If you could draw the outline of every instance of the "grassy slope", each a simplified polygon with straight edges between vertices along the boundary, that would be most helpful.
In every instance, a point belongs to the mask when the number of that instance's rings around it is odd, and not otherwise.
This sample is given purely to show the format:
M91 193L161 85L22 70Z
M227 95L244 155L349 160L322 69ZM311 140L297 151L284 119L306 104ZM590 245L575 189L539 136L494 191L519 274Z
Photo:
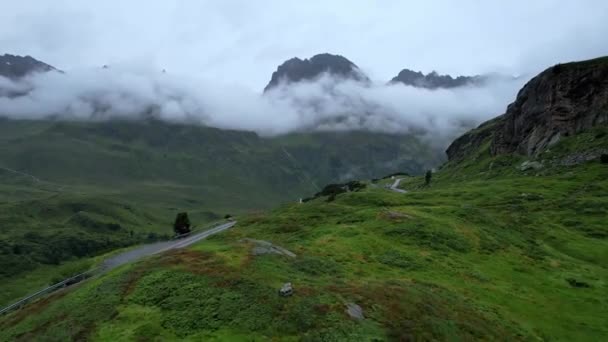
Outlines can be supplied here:
M237 214L268 208L286 201L293 201L316 192L318 185L351 177L374 177L403 167L414 173L439 162L437 154L413 137L362 132L294 134L271 138L261 138L250 132L227 131L197 126L175 125L152 121L135 122L113 121L99 123L13 120L0 120L0 293L0 305L4 305L47 283L63 262L73 262L78 258L96 255L127 245L144 242L170 233L172 220L178 211L187 210L193 222L198 225L223 217L226 213Z
M360 192L341 194L330 204L321 199L302 204L287 205L268 213L252 215L240 221L238 227L186 250L151 258L80 286L77 290L62 293L0 320L0 339L30 339L43 336L50 340L89 337L95 340L214 340L263 340L272 337L283 340L383 340L387 339L444 340L562 340L595 341L608 339L608 269L608 226L604 223L608 214L608 166L596 161L570 167L548 164L574 151L608 146L608 131L605 127L564 140L543 157L546 167L538 171L520 171L515 168L524 158L510 156L490 157L486 145L463 162L445 165L434 177L431 187L423 187L421 178L410 178L402 184L412 192L400 195L373 185ZM243 237L269 240L298 254L296 260L277 255L251 256L251 244L239 242ZM344 312L346 302L355 302L363 308L367 319L360 322L351 320ZM276 291L286 281L294 283L294 297L278 298Z

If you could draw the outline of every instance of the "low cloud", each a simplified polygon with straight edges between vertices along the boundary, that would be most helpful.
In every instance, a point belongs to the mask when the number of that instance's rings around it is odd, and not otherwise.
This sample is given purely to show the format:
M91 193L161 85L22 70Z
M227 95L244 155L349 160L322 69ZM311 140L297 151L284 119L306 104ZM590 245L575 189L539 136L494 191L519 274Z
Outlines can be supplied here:
M522 78L493 78L482 87L467 87L431 90L396 84L388 85L379 82L366 85L352 81L337 80L326 75L315 81L280 86L264 94L236 85L224 84L211 80L176 75L131 66L102 69L73 70L64 74L54 72L32 75L16 83L0 76L0 116L24 119L54 118L72 120L105 120L113 118L125 118L136 119L147 116L153 116L162 120L205 125L221 128L254 131L262 135L277 135L296 131L333 130L366 130L397 133L415 132L429 137L439 145L444 145L464 130L502 113L524 82Z

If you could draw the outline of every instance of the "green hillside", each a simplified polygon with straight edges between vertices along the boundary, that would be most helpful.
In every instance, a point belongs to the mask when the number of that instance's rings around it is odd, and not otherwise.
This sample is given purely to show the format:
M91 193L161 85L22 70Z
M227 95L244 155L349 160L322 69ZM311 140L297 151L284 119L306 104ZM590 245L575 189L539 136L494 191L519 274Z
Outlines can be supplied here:
M608 145L608 127L602 126L565 138L535 159L542 167L521 168L527 157L512 155L489 155L490 136L462 160L449 162L433 175L430 185L425 185L423 177L409 177L401 183L408 193L391 192L382 185L388 181L370 182L362 190L340 194L332 200L325 196L302 204L287 204L266 213L249 214L239 220L237 227L187 249L156 256L61 292L0 319L0 340L179 340L204 341L299 340L309 341L456 340L536 340L599 341L608 339L608 239L608 164L595 160L570 163L573 155ZM265 240L294 252L297 258L276 254L263 254L256 243L243 238ZM345 312L349 303L362 307L364 320L353 319ZM294 296L280 297L277 292L285 282L293 283Z
M227 213L238 214L269 208L285 202L295 202L318 191L319 185L349 179L370 178L398 170L405 170L414 174L441 162L441 154L413 136L364 132L324 133L304 133L265 138L250 132L223 130L195 125L171 124L153 120L132 121L72 122L49 120L0 120L0 284L0 306L47 284L52 277L29 273L33 271L46 275L62 263L101 254L117 248L167 237L175 214L180 211L188 211L195 226L224 217Z

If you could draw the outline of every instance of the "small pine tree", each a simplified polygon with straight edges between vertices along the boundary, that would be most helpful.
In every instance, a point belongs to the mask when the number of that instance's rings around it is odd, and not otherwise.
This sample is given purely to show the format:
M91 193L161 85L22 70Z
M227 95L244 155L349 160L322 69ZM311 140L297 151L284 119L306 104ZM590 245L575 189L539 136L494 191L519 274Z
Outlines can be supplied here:
M432 172L431 170L427 170L426 174L425 175L425 184L428 186L430 184L432 177Z
M175 219L174 226L173 225L174 230L177 235L185 234L190 232L190 228L191 226L189 218L187 212L181 212L183 213L178 213Z

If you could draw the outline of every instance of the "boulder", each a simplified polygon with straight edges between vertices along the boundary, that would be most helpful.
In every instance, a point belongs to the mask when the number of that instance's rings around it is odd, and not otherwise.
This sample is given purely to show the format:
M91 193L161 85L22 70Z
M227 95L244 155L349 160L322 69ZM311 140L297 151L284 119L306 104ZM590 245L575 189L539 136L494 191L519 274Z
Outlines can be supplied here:
M519 166L519 170L522 171L526 171L531 169L538 170L542 169L544 167L543 166L540 162L534 161L525 161Z
M279 295L283 297L288 297L292 295L293 295L293 288L291 282L287 282L289 283L285 283L279 290Z
M346 305L347 307L346 312L351 318L359 320L365 319L364 315L363 314L363 309L358 305L354 303L347 303Z

